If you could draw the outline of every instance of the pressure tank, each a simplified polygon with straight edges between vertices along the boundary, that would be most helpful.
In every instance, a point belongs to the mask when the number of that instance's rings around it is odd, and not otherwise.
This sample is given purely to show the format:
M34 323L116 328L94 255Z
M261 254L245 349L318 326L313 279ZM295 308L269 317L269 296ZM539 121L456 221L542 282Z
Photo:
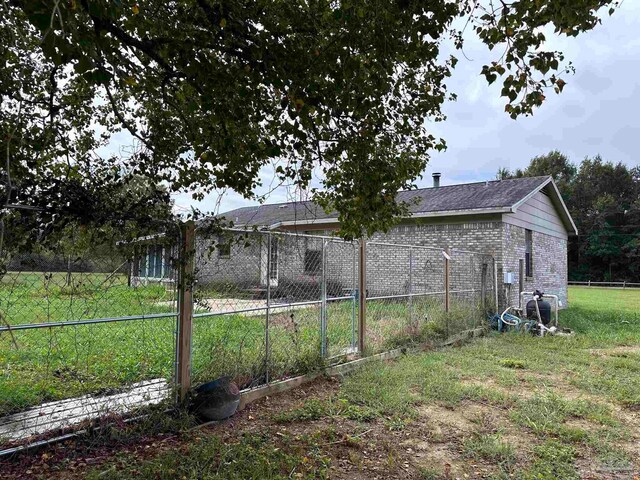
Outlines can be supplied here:
M538 299L537 301L540 314L540 318L544 325L548 325L551 320L551 304L543 299ZM538 320L538 316L536 310L536 300L531 299L526 305L526 316L530 319Z

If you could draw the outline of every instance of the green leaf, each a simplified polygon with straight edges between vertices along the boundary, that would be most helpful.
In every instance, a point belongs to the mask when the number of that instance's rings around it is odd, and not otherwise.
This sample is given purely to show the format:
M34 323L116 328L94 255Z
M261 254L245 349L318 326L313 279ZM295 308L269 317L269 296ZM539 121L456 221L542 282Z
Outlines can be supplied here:
M88 57L84 56L81 56L78 60L78 61L74 66L74 70L78 73L83 73L94 68L95 68L95 66L92 61Z

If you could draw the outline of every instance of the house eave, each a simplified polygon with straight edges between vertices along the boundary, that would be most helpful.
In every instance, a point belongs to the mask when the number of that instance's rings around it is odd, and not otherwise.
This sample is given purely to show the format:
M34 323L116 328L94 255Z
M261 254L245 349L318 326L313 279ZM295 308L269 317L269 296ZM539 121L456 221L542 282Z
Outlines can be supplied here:
M417 212L406 218L426 218L439 217L471 215L498 214L511 212L511 207L492 207L490 208L483 208L459 210L451 210L431 212Z
M413 213L406 217L402 217L405 219L430 218L453 216L474 215L492 214L511 213L510 207L495 207L493 208L485 208L458 210L451 210L431 212L419 212ZM298 219L290 221L283 221L272 224L267 227L270 230L286 227L297 226L336 224L340 222L338 218L333 217L322 219Z

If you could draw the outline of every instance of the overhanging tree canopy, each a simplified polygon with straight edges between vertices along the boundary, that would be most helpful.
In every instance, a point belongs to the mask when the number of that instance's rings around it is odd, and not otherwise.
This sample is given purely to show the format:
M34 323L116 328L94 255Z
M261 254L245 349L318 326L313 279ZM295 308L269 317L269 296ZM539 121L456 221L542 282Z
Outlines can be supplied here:
M406 206L395 203L395 191L410 187L425 167L431 150L444 148L444 141L430 134L426 120L443 121L442 104L452 97L445 85L457 58L441 54L446 42L460 50L466 34L474 34L495 52L495 61L480 70L490 84L500 78L507 113L513 117L529 114L544 101L547 88L560 92L566 82L559 75L566 70L561 52L544 50L545 26L560 34L573 36L597 26L602 6L611 14L618 2L599 0L431 1L389 0L311 1L271 0L151 0L142 2L105 0L11 0L0 7L0 55L6 66L0 75L2 146L6 153L5 182L15 188L4 197L40 207L39 221L82 218L83 209L69 210L66 188L93 190L97 172L110 172L106 177L135 174L162 181L173 191L192 191L197 199L216 188L230 188L247 197L255 197L259 168L278 159L277 176L307 188L314 168L321 168L324 187L313 195L324 207L337 209L346 237L387 228ZM101 158L94 151L109 136L98 137L94 131L111 132L124 128L138 140L135 150Z

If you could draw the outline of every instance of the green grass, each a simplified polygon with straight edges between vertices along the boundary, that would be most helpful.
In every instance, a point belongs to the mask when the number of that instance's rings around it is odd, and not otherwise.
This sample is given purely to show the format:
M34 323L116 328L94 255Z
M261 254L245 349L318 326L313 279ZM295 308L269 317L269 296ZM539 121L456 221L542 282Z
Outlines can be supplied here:
M366 423L382 417L389 432L409 427L419 405L435 403L456 409L465 402L478 402L508 411L510 421L541 439L593 450L596 457L615 465L629 460L612 446L624 433L612 412L604 408L604 400L632 410L640 407L640 354L630 351L601 355L598 350L640 344L640 315L637 308L640 291L570 288L570 309L561 312L561 324L577 332L573 337L537 338L518 334L492 335L457 349L406 356L397 362L368 365L346 379L339 395L330 405L306 404L298 411L283 412L279 422L301 422L330 416ZM0 333L0 415L44 402L86 394L107 392L141 380L161 377L169 379L173 376L175 319L167 318L82 326ZM104 291L106 276L86 275L70 288L54 288L60 281L31 274L20 281L0 285L1 310L12 324L169 312L173 295L161 286L127 287L123 277L109 279L110 286ZM243 388L265 382L265 315L226 315L194 319L192 365L194 384L225 374L232 374ZM480 314L463 302L455 303L451 313L445 315L439 302L414 302L409 313L407 301L382 301L368 302L368 353L445 338L449 334L479 325ZM269 375L272 380L307 372L323 364L320 354L319 307L313 307L271 314L270 323ZM333 356L352 344L353 303L349 301L330 303L328 313L328 348ZM603 402L587 404L550 395L560 379L581 393L602 397ZM530 403L508 394L524 386L541 391ZM482 445L497 439L491 432L467 447L481 455ZM576 418L599 425L592 431L584 431L567 423ZM501 470L512 472L506 445ZM543 467L531 465L532 476Z
M571 480L580 478L578 473L574 465L576 454L575 448L564 444L555 440L547 440L545 443L535 446L532 457L533 459L531 466L522 474L522 480L539 480L554 479Z
M640 315L635 308L640 298L640 292L576 289L569 290L571 307L561 313L560 323L576 331L575 336L542 338L519 334L491 335L457 349L404 357L397 362L367 366L348 378L342 387L342 394L351 400L387 413L411 414L416 405L428 402L456 408L469 401L492 405L497 409L509 412L509 421L539 438L542 443L534 447L533 461L518 478L579 478L574 464L578 444L584 453L592 450L595 459L604 465L629 465L630 457L614 445L628 433L606 402L613 402L624 408L637 409L640 405L640 353L636 350L627 351L623 348L640 346ZM513 471L513 447L502 443L495 433L476 435L464 442L464 449L470 455L483 458L498 466L504 476ZM601 401L565 398L554 390L560 382L580 393L600 397ZM529 399L521 399L509 394L524 388L539 392ZM568 423L575 420L587 421L593 427L586 431ZM607 297L611 292L618 303L610 302ZM493 383L501 386L505 391L492 388Z
M37 404L88 394L108 393L142 380L173 377L176 319L171 317L98 324L0 332L0 415L21 410ZM232 375L241 388L263 384L268 374L270 379L285 378L315 370L325 364L320 355L320 307L316 305L306 308L272 312L269 321L268 373L266 343L266 316L262 313L221 315L196 318L193 323L192 358L192 382L197 384L225 375ZM175 292L162 285L128 287L126 276L90 273L74 273L69 284L64 273L9 273L0 280L0 322L14 326L35 323L48 323L176 312ZM449 333L478 325L482 316L464 303L454 304L451 314L445 315L439 302L415 299L409 311L407 299L399 301L386 300L370 301L367 337L368 352L373 353L444 337ZM354 318L357 308L352 300L329 302L327 313L327 346L330 357L342 354L354 343ZM197 290L197 298L222 298L215 290ZM197 313L204 312L201 302L196 302Z
M198 436L193 444L182 447L179 451L168 451L139 466L134 465L125 457L121 460L120 469L113 468L90 472L86 479L103 480L129 478L148 478L156 480L191 479L225 479L250 480L299 478L304 479L317 479L328 478L328 466L324 458L316 452L317 439L307 437L294 439L282 434L277 443L266 433L255 433L250 436L243 436L235 443L226 443L213 436ZM288 448L283 449L281 443L287 444Z
M638 314L640 311L640 289L619 289L571 286L569 290L570 293L569 298L570 305L577 305L580 309L600 311L607 310L618 313L633 313Z
M31 323L44 323L160 313L175 311L175 305L171 305L176 296L163 286L157 285L142 286L134 288L127 286L127 275L115 275L91 273L74 273L68 286L65 273L45 273L41 272L25 273L7 272L0 282L0 310L3 324L17 325Z
M90 473L92 478L137 478L260 478L282 478L294 471L304 478L309 475L325 476L337 453L326 448L337 441L334 437L319 441L328 424L333 429L345 419L356 423L355 431L367 432L378 427L375 439L351 434L350 440L343 445L368 451L388 444L388 465L403 464L395 444L415 436L417 442L430 441L427 452L445 444L448 456L426 464L412 453L405 460L412 464L416 478L438 479L455 477L446 471L450 462L471 478L482 467L485 478L535 480L580 478L579 461L593 468L630 468L634 460L624 446L637 434L619 412L634 412L638 407L640 357L636 349L640 342L637 314L631 307L637 299L629 296L619 311L604 299L593 300L594 291L570 290L571 309L561 312L561 323L577 331L576 336L543 338L520 334L493 334L463 346L406 355L397 360L367 364L342 380L338 392L326 398L309 397L301 404L275 413L271 430L245 434L223 446L212 433L205 442L185 441L187 451L171 451L140 462L127 455L113 463L113 473L104 466ZM448 417L467 420L468 429L455 427L439 434L425 432L439 421L448 422ZM238 465L238 474L231 468L246 455L253 461ZM362 460L351 452L347 458L360 468ZM437 407L444 417L440 420L429 408ZM408 476L406 470L396 471L397 478ZM481 416L469 417L477 408L484 412Z
M487 460L498 465L502 470L511 471L516 463L516 456L514 447L502 440L500 434L477 434L465 440L463 446L465 454L473 458Z

